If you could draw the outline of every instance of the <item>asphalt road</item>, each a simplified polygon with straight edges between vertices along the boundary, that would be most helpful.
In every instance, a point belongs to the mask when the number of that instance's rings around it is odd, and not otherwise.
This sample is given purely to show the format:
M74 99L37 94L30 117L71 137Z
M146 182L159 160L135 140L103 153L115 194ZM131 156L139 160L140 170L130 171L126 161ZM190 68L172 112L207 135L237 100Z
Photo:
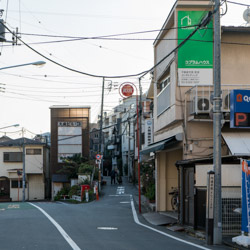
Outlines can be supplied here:
M146 222L142 216L135 213L133 199L131 195L136 195L137 191L132 184L119 185L110 186L108 181L108 185L103 188L103 194L98 201L82 204L71 204L59 202L10 203L0 203L0 250L19 249L43 249L62 250L66 249L99 250L150 250L173 249L228 249L224 246L216 247L209 247L205 245L205 242L189 236L184 233L174 233L163 227L155 227Z

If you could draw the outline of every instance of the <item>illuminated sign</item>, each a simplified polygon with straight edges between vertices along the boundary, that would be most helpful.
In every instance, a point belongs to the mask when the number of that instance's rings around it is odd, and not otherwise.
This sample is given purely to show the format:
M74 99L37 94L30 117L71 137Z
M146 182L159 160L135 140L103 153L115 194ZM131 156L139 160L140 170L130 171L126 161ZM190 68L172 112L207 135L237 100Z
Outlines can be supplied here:
M232 90L230 93L230 127L233 128L250 128L250 90Z

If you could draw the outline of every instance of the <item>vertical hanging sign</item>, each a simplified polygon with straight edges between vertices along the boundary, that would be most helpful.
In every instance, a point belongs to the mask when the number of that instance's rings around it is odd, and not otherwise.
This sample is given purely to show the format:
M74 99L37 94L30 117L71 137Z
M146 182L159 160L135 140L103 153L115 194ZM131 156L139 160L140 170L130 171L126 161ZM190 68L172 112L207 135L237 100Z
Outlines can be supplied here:
M178 49L178 68L179 86L211 85L213 84L213 23L211 20L208 25L205 27L198 29L195 34ZM190 35L208 12L206 11L178 11L178 44L179 44Z
M244 232L249 233L250 221L250 179L250 161L243 160L242 163L242 217L241 224L242 230L240 231Z

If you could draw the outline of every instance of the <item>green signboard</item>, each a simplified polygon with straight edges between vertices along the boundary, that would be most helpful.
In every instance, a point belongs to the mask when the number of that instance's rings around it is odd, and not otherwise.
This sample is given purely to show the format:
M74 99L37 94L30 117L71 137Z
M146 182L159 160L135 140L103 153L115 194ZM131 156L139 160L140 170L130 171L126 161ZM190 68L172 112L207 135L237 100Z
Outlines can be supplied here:
M206 85L213 85L213 21L211 20L209 24L205 27L198 29L194 35L183 45L178 50L178 65L179 85L183 86ZM196 25L198 25L206 15L208 13L205 11L178 11L178 45L185 39L196 29Z

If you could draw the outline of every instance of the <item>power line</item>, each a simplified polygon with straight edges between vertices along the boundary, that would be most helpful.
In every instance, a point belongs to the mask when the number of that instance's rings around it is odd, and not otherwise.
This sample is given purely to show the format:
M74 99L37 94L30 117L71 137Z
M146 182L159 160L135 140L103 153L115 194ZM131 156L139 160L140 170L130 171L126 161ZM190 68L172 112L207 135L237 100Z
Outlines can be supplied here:
M73 72L85 75L92 77L101 78L124 78L136 76L140 76L142 74L146 72L147 71L144 71L140 73L128 75L118 76L107 76L97 75L81 71L71 68L55 61L42 54L42 53L36 50L30 46L19 37L13 32L3 23L2 24L12 35L16 37L16 39L22 42L23 44L34 52L36 53L47 60L63 68Z
M243 6L250 7L250 5L248 4L239 3L232 1L230 1L226 0L227 3L229 3Z
M99 97L99 95L90 95L87 93L83 93L83 95L76 95L78 96L70 95L72 96L68 95L43 95L39 94L41 95L26 94L10 91L7 90L9 89L4 89L6 90L1 90L5 93L20 95L22 95L32 97L44 97L53 98L51 97L56 98L76 98L93 97ZM49 93L47 92L43 92L37 91L35 92L44 93ZM117 95L117 93L113 93L110 95ZM67 94L65 91L64 94ZM21 90L17 90L15 91L19 91ZM78 94L80 93L78 92L77 92Z
M211 20L212 13L210 12L209 11L209 15L197 25L196 26L195 30L184 40L174 49L166 56L155 65L151 68L142 72L135 74L119 76L108 76L96 75L85 72L80 71L66 66L51 59L41 53L30 46L26 43L19 37L13 32L3 23L2 24L12 35L16 37L16 39L20 41L26 46L33 51L49 61L61 67L74 72L93 77L102 78L124 78L136 76L140 77L140 78L144 76L151 71L161 63L168 57L173 53L178 50L181 46L195 34L199 28L200 28L206 23Z
M35 98L34 96L33 98L26 95L22 95L22 96L26 96L26 98L22 97L5 95L6 94L0 96L2 96L3 97L13 99L17 99L29 101L33 101L44 102L51 103L51 104L55 103L67 105L68 104L79 104L79 101L66 101L68 102L62 101L50 100ZM91 103L95 104L98 103L95 101L87 101L87 103L86 104L82 103L80 103L84 105L93 104ZM114 104L118 102L114 101L114 102L109 101L105 103L111 104ZM20 93L19 95L21 95Z
M34 80L48 82L60 83L60 84L64 83L65 84L72 84L79 85L90 84L89 82L87 83L74 82L62 81L51 80L45 79L47 80L43 79L40 79L32 77L19 75L17 74L2 72L0 72L6 75L8 75L24 78ZM92 86L91 86L87 86L87 88L96 88ZM98 84L96 83L90 83L94 85L99 85L99 82ZM42 77L46 78L49 76L45 75ZM86 88L85 86L84 88Z
M56 35L39 34L31 33L18 33L21 35L34 36L47 37L64 38L76 39L83 40L89 40L105 38L121 36L130 35L141 34L152 33L156 32L167 31L175 29L184 28L197 27L197 25L192 25L190 26L174 27L163 29L158 29L143 31L134 32L122 33L107 35L100 36L86 37L79 36L75 37L76 36Z

